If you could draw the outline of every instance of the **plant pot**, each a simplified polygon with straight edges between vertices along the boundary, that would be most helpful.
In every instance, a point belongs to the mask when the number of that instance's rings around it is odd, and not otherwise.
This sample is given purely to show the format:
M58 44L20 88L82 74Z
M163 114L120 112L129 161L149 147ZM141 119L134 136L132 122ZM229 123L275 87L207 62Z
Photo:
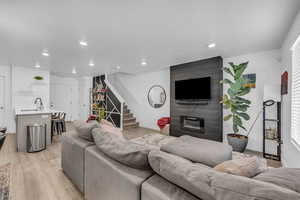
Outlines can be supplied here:
M243 135L237 134L227 134L227 139L229 144L232 146L233 150L233 151L242 152L240 153L244 152L247 146L248 142L248 137Z

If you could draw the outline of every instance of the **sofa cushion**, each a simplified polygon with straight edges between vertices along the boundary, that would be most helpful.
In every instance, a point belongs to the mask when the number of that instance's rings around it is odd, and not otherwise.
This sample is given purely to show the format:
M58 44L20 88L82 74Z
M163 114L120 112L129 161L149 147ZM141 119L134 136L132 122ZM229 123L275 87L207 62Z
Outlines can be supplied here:
M142 200L198 200L200 199L194 196L190 193L179 187L175 185L163 178L156 174L148 179L142 184L141 197Z
M85 163L85 192L84 199L93 200L141 200L140 193L141 195L141 184L153 174L153 170L145 170L135 169L127 166L109 157L98 149L96 146L86 148Z
M150 133L152 134L147 134L141 137L138 137L130 140L135 143L137 143L143 145L147 145L152 146L158 150L159 150L162 145L166 144L171 141L175 139L176 139L176 137L163 135L162 134L152 133L154 134Z
M97 121L93 121L86 123L88 122L82 121L77 120L73 122L73 125L75 129L77 132L78 136L82 138L83 139L93 142L92 131L95 128L99 128L100 126L98 122Z
M124 137L123 136L121 129L117 128L114 127L105 123L103 124L101 124L101 129L102 127L103 131L111 133L116 135L120 137Z
M266 182L272 183L279 186L290 189L299 193L300 193L300 169L290 168L272 168L274 169L270 169L256 176L254 179Z
M101 119L100 123L101 125L105 124L109 126L114 127L112 123L112 122L109 121L104 119Z
M162 146L161 150L190 160L194 162L202 163L209 166L213 167L227 160L232 160L232 147L229 145L209 140L197 138L185 135L184 135Z
M199 164L195 164L188 160L175 155L170 154L162 151L154 150L149 153L149 162L153 170L161 176L173 183L183 188L201 199L210 200L214 199L214 192L210 186L210 178L214 171L214 170L207 166L203 167Z
M254 157L239 159L226 161L213 168L218 171L235 175L243 176L248 177L253 177L258 174L262 172L259 164L260 160L257 157L253 156Z
M79 137L75 131L71 131L67 134L62 136L62 143L61 162L62 168L65 174L70 178L72 182L79 190L80 191L84 193L84 178L85 172L84 168L85 154L85 149L89 146L94 146L94 143L88 141Z
M148 154L153 147L145 145L141 145L130 141L111 133L107 132L100 128L97 128L92 130L93 134L94 140L98 148L104 153L108 156L128 166L139 169L150 169L148 161Z
M220 200L280 200L300 200L300 194L292 190L287 189L276 185L251 178L250 178L223 173L217 172L211 177L211 186L215 193L215 199Z
M293 200L300 199L300 194L288 189L269 183L245 177L222 173L210 168L195 164L190 161L180 157L160 151L151 151L149 154L149 162L155 172L171 182L183 188L201 199L210 200L210 199L219 200L282 200L286 199Z

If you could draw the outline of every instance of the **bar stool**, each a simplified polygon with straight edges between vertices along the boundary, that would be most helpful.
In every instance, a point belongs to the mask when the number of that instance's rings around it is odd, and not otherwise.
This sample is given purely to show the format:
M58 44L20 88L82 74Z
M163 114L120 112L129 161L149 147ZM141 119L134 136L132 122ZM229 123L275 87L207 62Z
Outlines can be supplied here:
M6 131L8 129L4 128L1 128L0 126L0 151L2 147L2 146L4 143L6 136L7 136Z

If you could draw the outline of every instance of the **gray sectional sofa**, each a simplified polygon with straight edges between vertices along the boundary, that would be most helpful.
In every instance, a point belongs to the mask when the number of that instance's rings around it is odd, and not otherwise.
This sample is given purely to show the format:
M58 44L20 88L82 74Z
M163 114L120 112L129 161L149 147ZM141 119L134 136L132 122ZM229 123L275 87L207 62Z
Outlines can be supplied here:
M293 200L300 199L300 184L299 182L300 170L292 170L293 184L289 186L286 182L279 184L274 184L269 181L265 182L263 177L257 179L231 175L214 170L212 165L219 163L231 158L231 150L227 145L220 143L209 142L207 147L204 143L202 148L197 146L198 153L192 152L191 157L189 155L190 148L195 148L196 143L189 145L181 144L180 141L171 137L153 134L148 136L132 140L134 144L131 148L131 143L118 136L104 132L99 128L93 128L93 134L96 141L84 140L78 132L68 133L63 137L62 150L62 167L64 172L74 184L84 195L85 199L90 200L198 200L288 200ZM207 148L213 148L214 144L217 150L210 154ZM147 159L149 166L145 165L145 152L148 152ZM187 141L191 139L183 137L182 141ZM174 151L175 145L179 145ZM200 159L203 162L195 162ZM131 163L132 160L138 163Z

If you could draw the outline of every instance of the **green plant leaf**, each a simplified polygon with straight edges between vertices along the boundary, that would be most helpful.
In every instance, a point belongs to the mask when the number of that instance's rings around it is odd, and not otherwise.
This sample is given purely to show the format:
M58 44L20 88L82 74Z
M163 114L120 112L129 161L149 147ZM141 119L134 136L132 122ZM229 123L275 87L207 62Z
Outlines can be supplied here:
M250 117L247 113L243 113L237 112L237 116L238 115L244 119L244 120L248 121L250 118Z
M237 124L238 125L242 125L242 121L240 117L236 115L234 115L233 118L233 123Z
M248 130L242 125L238 125L238 127L240 127L245 130Z
M235 108L237 111L246 112L249 107L249 105L244 104L242 105L235 105Z
M237 65L236 65L232 62L227 63L230 65L234 73L235 73L237 69Z
M244 98L236 96L233 100L234 101L238 103L251 104L251 101L248 100Z
M236 94L234 90L230 88L227 90L227 92L231 98L235 98L233 97L237 95Z
M252 88L247 87L243 87L243 88L238 94L237 92L237 96L243 96L249 93L251 89Z
M234 133L238 133L239 131L238 126L235 124L233 124L233 129Z
M222 82L222 83L231 85L232 84L234 83L232 81L228 79L224 79Z
M236 93L238 93L242 87L242 84L238 81L236 82L235 83L231 85L231 89Z
M233 78L234 76L234 75L230 69L226 67L224 67L223 70L227 73L231 75Z
M225 122L226 121L227 121L234 115L230 114L228 115L223 118Z

